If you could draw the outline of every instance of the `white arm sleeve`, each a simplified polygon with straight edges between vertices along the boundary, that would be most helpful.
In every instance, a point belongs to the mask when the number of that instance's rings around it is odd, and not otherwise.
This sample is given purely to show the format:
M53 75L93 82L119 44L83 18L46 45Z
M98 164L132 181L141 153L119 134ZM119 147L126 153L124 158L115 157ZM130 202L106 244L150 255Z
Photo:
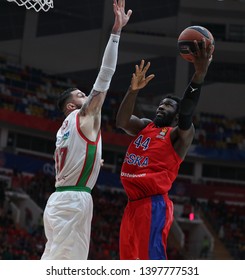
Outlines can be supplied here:
M100 70L96 80L93 86L93 89L99 92L104 92L108 90L110 85L111 80L116 68L117 63L118 51L119 41L120 37L119 35L111 34L104 53Z

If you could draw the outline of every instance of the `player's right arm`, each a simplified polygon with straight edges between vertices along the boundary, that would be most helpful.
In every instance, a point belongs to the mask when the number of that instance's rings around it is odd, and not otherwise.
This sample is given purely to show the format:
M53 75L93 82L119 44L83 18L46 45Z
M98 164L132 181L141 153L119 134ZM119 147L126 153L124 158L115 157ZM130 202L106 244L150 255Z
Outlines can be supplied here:
M207 47L204 38L203 41L203 45L201 49L199 47L196 41L195 42L197 52L193 54L194 58L193 62L195 70L195 72L189 84L185 90L184 94L181 100L180 107L179 115L178 126L173 129L171 133L171 137L175 150L182 159L184 159L191 144L192 143L195 131L194 126L192 122L193 115L198 103L200 97L201 89L203 83L208 70L208 68L212 60L212 52L211 45Z
M124 130L128 134L134 136L138 134L138 132L142 130L151 120L143 118L141 119L134 115L133 114L134 109L136 101L136 99L140 89L144 88L155 76L152 74L146 77L146 73L150 66L150 61L146 65L143 59L140 64L135 66L135 71L132 76L131 83L125 96L123 100L120 105L116 118L116 126Z
M132 9L125 13L125 0L114 0L113 5L113 9L115 17L114 24L112 28L111 34L104 53L101 66L98 75L91 91L84 105L80 111L81 115L91 114L95 115L100 113L105 97L110 85L111 81L116 69L118 54L118 49L120 38L121 30L128 22L132 13Z

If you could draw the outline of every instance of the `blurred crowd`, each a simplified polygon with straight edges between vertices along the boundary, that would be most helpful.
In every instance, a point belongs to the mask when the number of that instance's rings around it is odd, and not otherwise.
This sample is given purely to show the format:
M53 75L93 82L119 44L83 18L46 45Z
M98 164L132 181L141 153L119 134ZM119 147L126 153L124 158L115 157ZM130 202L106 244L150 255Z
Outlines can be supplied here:
M69 87L77 87L76 82L68 78L50 75L40 70L28 66L24 67L9 62L4 58L0 56L0 95L1 101L0 108L48 119L56 121L62 118L61 114L56 110L56 96ZM227 116L207 113L200 113L195 116L194 123L197 130L196 132L195 143L204 147L222 149L234 149L245 150L245 141L244 137L245 131L245 119L228 119ZM102 128L106 131L120 133L121 131L115 128L115 119L118 107L122 98L122 93L109 93L104 104L102 114Z
M0 259L40 259L46 241L43 229L42 215L37 223L23 227L14 221L11 205L11 200L6 193L10 191L29 195L42 210L49 196L54 190L54 178L42 172L34 174L24 174L15 169L9 172L1 171L0 175L10 178L11 185L6 189L3 185L0 189L0 243ZM63 117L57 111L55 106L57 94L69 87L76 87L76 83L68 78L56 77L31 67L23 67L9 62L4 58L0 57L0 109L31 115L56 121ZM94 205L94 214L92 224L91 246L89 255L89 259L118 259L118 248L119 230L122 213L127 201L126 197L122 189L105 186L96 186L93 191ZM209 148L245 150L245 119L229 119L222 115L200 113L195 116L194 123L197 130L193 144ZM227 205L224 201L215 202L210 200L202 204L202 211L214 228L218 235L230 252L234 259L244 259L244 246L245 242L244 233L244 206ZM102 114L102 129L109 132L120 133L115 127L115 118L119 103L122 98L122 94L109 94L104 104ZM175 248L169 248L169 259L183 259L184 255ZM27 212L27 218L32 214Z
M126 195L122 189L99 185L94 188L92 192L94 203L94 213L92 222L91 245L89 259L119 259L119 242L118 244L119 236L120 223L123 211L127 201ZM46 240L43 229L42 214L36 223L29 224L23 228L14 221L11 208L11 198L8 198L2 191L0 205L0 240L2 245L0 251L0 259L40 259ZM197 209L202 212L213 227L221 241L222 241L234 259L244 259L244 251L245 247L244 226L245 217L244 212L244 206L227 204L223 201L214 201L210 200L199 202L197 198L189 201L191 209ZM33 176L22 176L18 175L19 181L15 178L15 185L6 191L22 193L27 193L43 210L49 196L54 190L54 178L41 172ZM184 259L185 255L178 248L169 247L169 259ZM29 177L23 180L22 177ZM13 172L13 177L17 176Z

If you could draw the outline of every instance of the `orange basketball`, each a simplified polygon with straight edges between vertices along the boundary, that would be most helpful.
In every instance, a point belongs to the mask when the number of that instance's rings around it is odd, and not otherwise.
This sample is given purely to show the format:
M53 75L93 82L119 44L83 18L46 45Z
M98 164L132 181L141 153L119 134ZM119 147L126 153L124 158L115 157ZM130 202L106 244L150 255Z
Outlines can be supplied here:
M186 60L190 62L194 61L193 60L193 56L190 52L190 51L194 53L195 51L195 47L194 40L196 40L197 41L200 48L202 47L202 38L205 38L206 42L206 46L209 46L211 43L213 46L212 54L214 50L214 38L211 32L206 28L202 26L190 26L188 27L182 31L178 38L178 42L177 43L179 52L182 57Z

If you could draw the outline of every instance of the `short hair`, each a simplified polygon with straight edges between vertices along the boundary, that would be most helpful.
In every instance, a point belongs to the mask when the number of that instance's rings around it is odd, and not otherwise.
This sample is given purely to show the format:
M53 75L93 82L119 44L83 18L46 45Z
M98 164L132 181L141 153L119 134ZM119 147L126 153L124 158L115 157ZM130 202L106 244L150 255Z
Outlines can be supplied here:
M179 112L180 108L180 106L181 98L175 95L169 94L168 94L162 99L168 98L173 100L176 101L177 105L177 110L176 108L177 114Z
M57 104L57 108L62 112L64 111L64 107L66 102L71 96L71 92L77 90L77 88L68 88L68 89L62 92L58 98Z

